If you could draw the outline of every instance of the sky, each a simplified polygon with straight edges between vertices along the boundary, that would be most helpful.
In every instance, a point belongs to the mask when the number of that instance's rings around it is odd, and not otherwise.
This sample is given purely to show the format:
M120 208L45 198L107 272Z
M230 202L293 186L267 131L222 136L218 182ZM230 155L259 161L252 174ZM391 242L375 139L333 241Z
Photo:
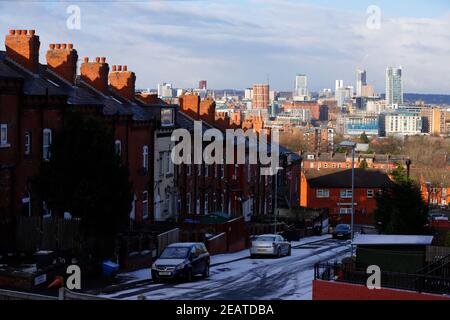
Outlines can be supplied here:
M83 57L105 56L109 64L125 65L137 74L137 88L156 88L157 83L170 82L175 87L196 87L199 80L207 79L209 88L220 89L228 88L243 89L257 83L269 81L271 89L281 91L293 90L295 74L307 74L310 90L317 91L323 88L334 88L335 79L343 79L345 85L355 85L355 68L366 68L368 83L374 85L377 92L384 93L385 71L387 66L403 66L404 92L450 94L450 2L446 0L419 1L415 0L378 1L354 0L181 0L177 1L113 0L58 1L54 0L0 0L0 33L6 35L9 29L35 29L41 40L40 61L45 64L45 53L50 43L74 43L81 61ZM77 5L80 10L80 28L67 28L67 21L74 21L72 11L67 12L70 5ZM381 13L374 15L373 6ZM5 50L2 42L0 50Z

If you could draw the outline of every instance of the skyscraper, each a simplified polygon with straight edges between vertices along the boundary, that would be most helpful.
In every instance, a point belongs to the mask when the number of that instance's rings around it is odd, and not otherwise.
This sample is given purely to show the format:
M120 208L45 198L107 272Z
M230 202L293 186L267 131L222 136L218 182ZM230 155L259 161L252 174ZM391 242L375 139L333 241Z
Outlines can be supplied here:
M356 95L358 96L362 96L362 87L366 85L367 85L366 78L366 70L357 69L356 72Z
M386 70L386 100L388 105L392 105L395 104L399 105L403 104L403 94L402 71L402 66L398 67L388 67Z
M297 74L295 80L295 85L293 95L293 99L302 101L309 100L309 92L307 84L307 76L304 74Z
M335 83L335 93L339 90L337 89L343 88L343 80L336 80Z
M267 84L254 84L253 87L252 108L255 109L268 109L269 99L269 85Z

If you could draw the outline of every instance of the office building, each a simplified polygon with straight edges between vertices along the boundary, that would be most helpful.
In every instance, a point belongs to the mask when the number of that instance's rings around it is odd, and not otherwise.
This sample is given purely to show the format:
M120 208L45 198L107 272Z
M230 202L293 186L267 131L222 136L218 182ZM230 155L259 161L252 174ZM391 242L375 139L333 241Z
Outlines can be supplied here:
M335 83L335 93L339 90L337 89L343 88L344 84L343 85L343 80L336 80Z
M341 87L337 89L335 93L335 98L337 102L337 106L341 108L348 102L352 95L352 87Z
M169 83L161 83L163 84L158 84L158 97L163 98L172 98L173 96L173 89L171 84Z
M396 104L399 105L403 104L403 93L402 70L402 66L398 67L388 67L386 70L386 99L388 105L392 105Z
M295 81L295 87L293 93L293 97L294 101L305 101L310 100L310 96L307 84L307 76L303 74L300 74L296 76Z
M207 81L205 80L201 80L200 79L198 88L201 90L206 90L207 88Z
M402 135L414 135L422 133L422 119L419 113L411 112L404 110L390 110L384 112L379 115L379 136Z
M357 69L356 72L356 95L359 96L363 96L362 91L362 87L367 85L366 78L366 70Z
M252 108L255 109L267 109L269 104L269 85L267 84L254 84L253 87Z

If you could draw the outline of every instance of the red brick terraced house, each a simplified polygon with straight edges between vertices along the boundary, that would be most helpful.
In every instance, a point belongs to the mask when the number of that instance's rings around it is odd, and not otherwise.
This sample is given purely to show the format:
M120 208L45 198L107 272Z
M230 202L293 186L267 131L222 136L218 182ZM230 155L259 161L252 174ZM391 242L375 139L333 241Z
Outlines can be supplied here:
M146 223L152 220L153 182L153 154L155 121L155 114L145 102L135 99L135 74L128 70L127 66L113 66L111 72L105 57L98 57L92 62L86 57L80 67L80 75L76 75L78 55L72 44L51 44L46 54L47 65L39 64L39 53L40 41L34 30L10 30L5 39L6 51L0 51L0 121L1 131L0 154L0 226L8 225L17 215L36 216L46 212L45 204L33 193L30 182L33 176L37 175L41 162L49 160L51 156L49 150L53 137L61 128L66 110L71 106L88 113L93 113L103 116L114 130L116 151L120 154L122 160L129 168L135 196L130 214L131 220Z
M215 211L227 212L232 217L244 216L247 221L253 216L273 214L274 202L273 189L273 176L260 175L260 164L194 165L182 165L173 167L173 177L167 174L164 181L154 175L154 169L162 161L155 156L165 150L165 159L169 159L167 149L155 150L155 140L166 141L172 130L179 127L192 131L194 120L203 120L203 130L215 128L223 132L228 128L240 128L260 132L264 125L255 119L242 122L222 116L216 116L214 100L207 98L201 100L197 95L187 95L180 97L180 107L168 104L154 96L135 93L136 75L125 65L114 65L110 68L105 57L83 58L77 75L78 54L72 44L50 44L46 54L46 64L39 63L40 41L34 30L10 30L5 39L6 50L0 52L0 230L11 230L10 226L18 216L41 216L49 212L42 200L38 198L32 187L32 178L38 174L41 163L51 158L50 149L53 138L62 127L67 108L76 108L87 113L93 113L103 117L113 129L115 147L122 160L129 168L134 194L130 217L135 223L143 225L150 224L155 220L154 212L159 206L165 217L193 217ZM279 180L290 187L289 199L294 203L298 203L295 174L300 168L300 163L291 161L290 151L284 150L282 156L287 169L281 172L288 178ZM162 207L155 203L155 194L168 200L169 205Z
M244 216L245 220L249 221L254 215L266 215L273 214L273 177L260 175L260 164L220 164L208 165L204 164L184 164L177 166L177 186L179 190L179 213L181 218L193 218L213 212L222 212L227 213L232 217ZM194 126L194 121L202 121L202 128L203 132L208 129L219 129L225 137L225 129L234 129L242 127L230 119L220 114L216 116L214 101L208 98L201 100L199 96L194 94L188 94L180 97L180 111L177 118L177 126L188 130L193 134ZM248 159L248 148L246 148L246 159ZM235 145L235 156L237 147ZM224 157L226 151L224 148Z
M329 210L329 215L338 221L345 223L349 223L351 219L352 189L351 177L352 169L338 171L328 170L304 170L301 174L301 183L300 200L301 206L311 208L325 208ZM358 224L373 224L373 212L376 206L376 202L375 195L385 186L391 182L389 176L385 173L376 170L355 168L355 194L354 201L355 209L354 222Z

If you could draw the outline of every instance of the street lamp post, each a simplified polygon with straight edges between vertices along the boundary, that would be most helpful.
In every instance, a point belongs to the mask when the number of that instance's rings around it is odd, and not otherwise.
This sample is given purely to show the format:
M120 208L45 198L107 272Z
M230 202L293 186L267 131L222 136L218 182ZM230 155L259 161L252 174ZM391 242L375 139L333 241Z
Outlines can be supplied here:
M340 143L341 147L349 149L349 147L352 151L352 156L351 187L352 191L351 204L351 257L353 257L353 249L354 227L354 215L355 211L354 204L355 196L354 198L355 190L355 153L356 143L351 141L344 141Z

